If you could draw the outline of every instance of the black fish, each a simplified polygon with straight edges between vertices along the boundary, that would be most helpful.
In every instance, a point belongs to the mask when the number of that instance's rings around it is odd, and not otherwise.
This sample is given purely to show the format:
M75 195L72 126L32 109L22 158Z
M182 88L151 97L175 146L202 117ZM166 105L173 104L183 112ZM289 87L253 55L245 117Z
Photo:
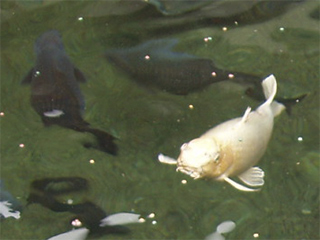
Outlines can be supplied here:
M84 98L77 83L86 81L82 72L72 64L64 49L61 37L58 31L52 30L44 33L38 38L35 44L35 51L37 58L35 66L29 72L22 82L24 84L31 84L31 103L36 112L41 116L43 123L47 126L55 124L81 132L89 132L96 136L100 145L99 148L104 151L115 155L117 151L117 147L113 141L115 137L105 132L97 129L91 128L87 122L83 120L82 116L85 106Z
M32 189L30 194L27 199L28 205L33 204L40 204L45 207L55 212L69 212L76 215L71 219L78 219L84 226L90 230L90 235L100 236L106 234L111 234L115 233L120 234L128 233L130 231L127 227L119 225L110 226L106 226L100 227L101 220L108 216L106 212L98 206L93 203L89 201L83 203L75 204L60 203L55 197L59 195L64 194L75 192L83 191L87 189L88 185L87 180L83 178L77 177L62 177L60 178L46 178L38 180L33 181L31 185Z
M137 46L130 48L110 50L106 52L107 59L129 75L137 82L144 86L155 87L168 92L179 95L184 95L201 89L213 83L230 79L243 79L260 81L260 77L254 76L248 74L233 72L230 76L230 71L221 69L215 66L212 60L198 57L188 54L177 52L173 52L172 48L179 42L175 39L160 39L158 40L152 40Z

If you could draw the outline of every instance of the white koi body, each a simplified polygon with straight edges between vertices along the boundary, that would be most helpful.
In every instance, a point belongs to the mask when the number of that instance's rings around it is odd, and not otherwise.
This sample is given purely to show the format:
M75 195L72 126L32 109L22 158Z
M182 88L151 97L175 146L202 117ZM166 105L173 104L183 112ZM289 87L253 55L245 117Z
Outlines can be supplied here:
M264 93L267 100L253 112L249 106L243 117L235 118L220 124L204 133L202 136L182 145L180 155L177 160L165 156L160 153L158 157L160 162L171 164L177 164L177 170L187 174L195 179L205 177L212 178L222 181L226 181L239 190L248 191L254 191L259 190L246 187L235 182L228 177L237 176L246 184L250 186L262 186L264 183L264 173L259 167L253 167L260 159L263 155L266 149L272 133L273 125L273 118L279 114L285 107L281 104L273 101L277 90L276 78L270 74L262 83Z

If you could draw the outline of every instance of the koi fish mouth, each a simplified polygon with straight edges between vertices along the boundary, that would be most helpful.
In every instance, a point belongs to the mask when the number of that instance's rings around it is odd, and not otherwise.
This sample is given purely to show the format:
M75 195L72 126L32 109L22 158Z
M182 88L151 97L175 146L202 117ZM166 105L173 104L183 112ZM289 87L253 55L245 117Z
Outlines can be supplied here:
M202 173L202 169L194 168L183 166L178 166L176 170L188 175L193 178L196 179L200 178Z

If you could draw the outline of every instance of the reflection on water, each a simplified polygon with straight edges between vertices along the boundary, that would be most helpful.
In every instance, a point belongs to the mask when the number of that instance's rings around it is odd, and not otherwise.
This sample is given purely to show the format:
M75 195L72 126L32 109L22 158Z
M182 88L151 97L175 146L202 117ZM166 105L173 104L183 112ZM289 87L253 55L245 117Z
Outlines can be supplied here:
M227 239L319 239L319 87L319 4L314 1L279 2L261 1L236 3L228 0L196 2L168 1L41 1L1 1L1 96L0 108L1 132L1 178L6 184L6 188L1 187L1 196L10 193L8 200L19 205L12 211L20 211L20 218L9 217L1 220L1 239L46 239L69 231L74 227L78 227L75 215L85 218L90 210L89 206L80 214L71 209L87 202L96 209L95 224L86 226L99 226L101 218L111 213L132 212L141 214L144 223L131 225L124 228L131 231L120 235L108 235L88 236L88 238L147 239L202 239L214 232L216 227L227 220L234 222L236 228L229 232L219 229L218 233ZM193 56L213 62L218 69L263 77L274 73L277 77L279 99L293 99L306 95L302 101L294 105L290 114L283 114L276 119L274 132L265 154L259 163L265 174L265 185L259 193L243 193L223 183L201 180L195 181L157 162L157 154L162 151L172 156L178 156L179 146L221 122L241 115L247 106L255 108L261 103L245 94L248 85L244 82L240 85L230 81L224 81L204 86L185 96L169 94L162 88L155 90L147 85L139 86L125 73L106 60L104 55L107 50L118 49L124 56L137 46L159 39L178 39L171 53L167 48L150 49L148 54L151 59L154 53L179 60L181 56ZM45 128L29 101L30 91L19 84L27 72L35 63L33 48L35 39L43 33L53 29L59 30L66 50L72 61L86 76L87 82L79 86L86 100L85 119L93 126L115 136L119 151L116 157L93 148L82 148L84 143L97 141L92 134L74 131L56 126ZM70 182L52 183L39 190L31 184L40 179L66 179L77 176L88 181L88 188L76 192L66 191L44 201L43 191L57 191L70 188ZM168 63L152 70L166 73L166 78L154 78L158 73L149 74L147 81L175 81L171 77L178 73L182 62ZM139 81L145 67L132 60L128 67L133 67ZM27 204L32 194L37 194L36 200L42 204ZM66 208L61 212L50 211L55 206ZM197 81L196 76L192 80L186 70L187 76L181 78ZM204 67L193 64L189 69ZM11 211L1 205L1 211ZM42 206L45 202L49 208Z

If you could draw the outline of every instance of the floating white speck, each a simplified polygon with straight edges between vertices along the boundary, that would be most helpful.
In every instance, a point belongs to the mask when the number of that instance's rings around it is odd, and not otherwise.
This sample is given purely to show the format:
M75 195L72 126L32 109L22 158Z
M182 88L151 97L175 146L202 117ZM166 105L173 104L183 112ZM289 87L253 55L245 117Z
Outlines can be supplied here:
M280 31L284 31L285 30L284 27L280 27L279 29Z
M147 61L148 59L149 61L150 57L149 55L145 55L145 57L144 57Z
M212 72L211 74L214 78L215 77L217 76L216 72Z
M83 21L83 17L78 17L78 21Z
M155 217L155 213L151 213L146 217L149 218L154 218Z
M187 184L187 180L186 179L182 179L184 180L181 180L182 185L183 184Z
M228 73L228 77L229 79L233 79L234 78L234 74L230 73L229 75Z
M254 238L258 238L259 237L259 233L254 233L253 236Z
M85 228L81 228L79 229L71 230L71 231L60 234L52 237L47 240L85 240L89 232L89 230Z
M4 112L0 112L0 116L4 116L5 115Z
M82 222L78 219L74 219L71 223L71 225L75 227L79 227L82 226Z
M189 106L189 110L190 108L191 110L195 108L194 107L191 103Z
M19 145L20 148L24 148L26 146L22 143L20 144Z
M90 159L89 162L90 164L94 164L95 162L95 160L94 159Z
M127 213L115 213L117 214L110 215L100 221L100 227L117 225L121 225L133 223L139 223L140 215L141 214Z
M303 137L300 136L296 139L300 142L304 141L303 140Z
M228 28L227 27L223 27L222 29L224 32L228 30Z

